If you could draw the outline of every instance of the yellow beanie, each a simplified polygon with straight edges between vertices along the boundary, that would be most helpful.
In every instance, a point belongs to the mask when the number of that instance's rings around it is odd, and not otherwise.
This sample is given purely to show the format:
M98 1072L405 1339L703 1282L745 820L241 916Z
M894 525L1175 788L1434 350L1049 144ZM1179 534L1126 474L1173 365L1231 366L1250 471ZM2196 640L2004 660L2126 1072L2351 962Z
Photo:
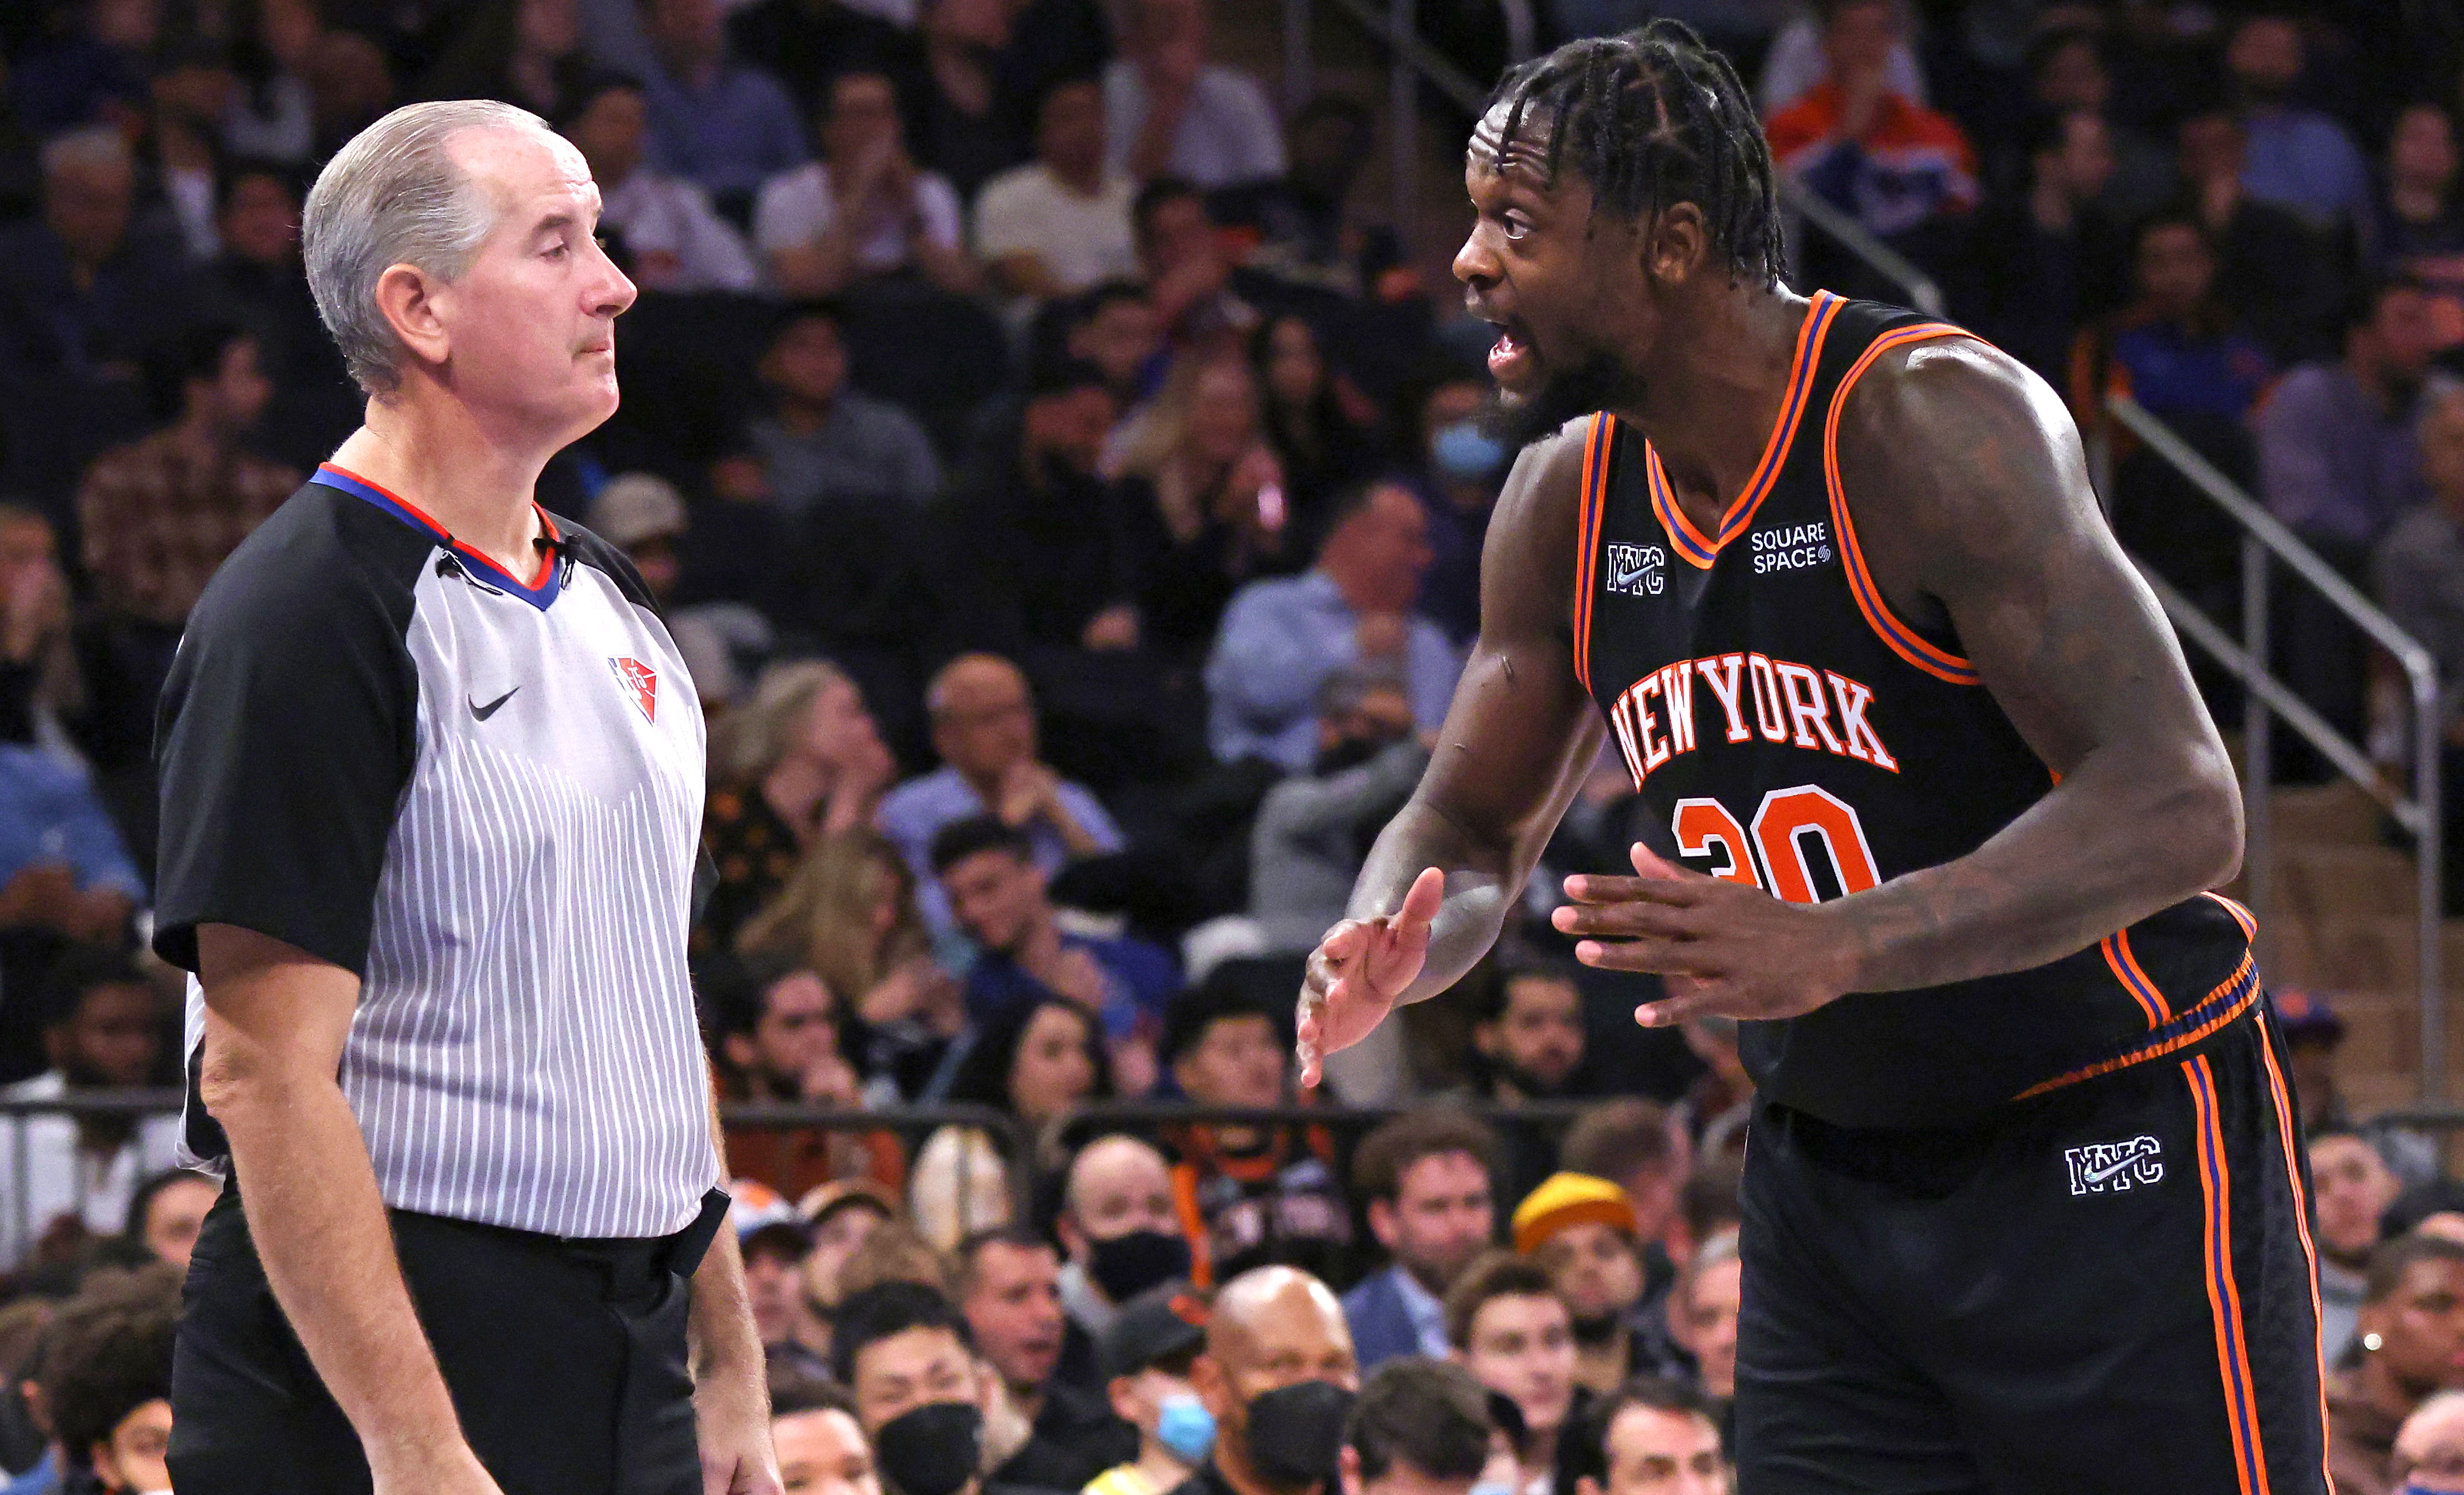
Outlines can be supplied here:
M1521 1201L1511 1217L1515 1250L1529 1254L1560 1232L1579 1223L1605 1223L1632 1234L1639 1229L1638 1218L1626 1191L1609 1180L1587 1175L1560 1171L1547 1179Z

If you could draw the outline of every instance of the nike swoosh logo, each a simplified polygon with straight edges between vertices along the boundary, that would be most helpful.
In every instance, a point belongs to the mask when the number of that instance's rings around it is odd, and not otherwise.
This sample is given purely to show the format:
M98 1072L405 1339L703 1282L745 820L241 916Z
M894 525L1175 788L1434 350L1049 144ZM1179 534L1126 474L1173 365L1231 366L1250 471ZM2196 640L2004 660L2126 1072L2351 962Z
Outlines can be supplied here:
M517 685L484 706L473 702L468 702L469 708L474 719L483 722L487 720L500 709L521 687Z
M2131 1167L2146 1159L2149 1154L2134 1154L2097 1170L2088 1170L2084 1176L2084 1181L2092 1185L2103 1182Z

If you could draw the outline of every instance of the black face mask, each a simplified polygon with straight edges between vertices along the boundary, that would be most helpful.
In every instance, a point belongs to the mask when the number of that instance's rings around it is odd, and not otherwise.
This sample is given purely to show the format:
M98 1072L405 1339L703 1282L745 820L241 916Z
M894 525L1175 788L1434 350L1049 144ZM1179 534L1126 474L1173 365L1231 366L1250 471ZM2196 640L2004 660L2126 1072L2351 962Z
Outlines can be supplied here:
M938 1402L916 1407L882 1425L874 1439L879 1474L901 1495L954 1495L979 1474L983 1428L982 1411L969 1402Z
M1334 1481L1345 1424L1354 1400L1354 1394L1330 1382L1311 1379L1263 1394L1247 1403L1244 1435L1245 1450L1251 1468L1263 1482L1279 1489L1297 1490Z
M1187 1239L1176 1233L1141 1230L1108 1240L1091 1240L1088 1274L1097 1287L1114 1304L1122 1304L1151 1288L1188 1276L1192 1266L1192 1251Z

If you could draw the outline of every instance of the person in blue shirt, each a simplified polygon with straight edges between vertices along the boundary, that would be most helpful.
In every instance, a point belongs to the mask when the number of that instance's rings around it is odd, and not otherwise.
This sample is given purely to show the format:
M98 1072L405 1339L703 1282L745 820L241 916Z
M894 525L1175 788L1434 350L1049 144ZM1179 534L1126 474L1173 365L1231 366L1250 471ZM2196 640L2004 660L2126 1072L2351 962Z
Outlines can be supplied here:
M2368 164L2347 129L2330 116L2292 103L2307 63L2299 21L2281 11L2263 10L2245 18L2233 32L2224 57L2249 141L2241 181L2252 196L2292 209L2323 229L2360 224L2370 209L2371 187Z
M642 78L650 111L650 165L661 172L693 180L724 207L748 206L764 180L803 164L808 155L801 118L786 89L766 72L733 60L726 53L723 11L716 0L646 0L645 29L659 64Z
M1181 985L1177 964L1166 951L1136 938L1100 936L1062 931L1028 836L995 816L977 816L948 824L933 838L932 862L958 925L980 948L964 985L969 1020L982 1028L1014 1009L1058 996L1074 1001L1100 1019L1123 1093L1137 1095L1151 1088L1156 1075L1155 1044L1165 1006Z
M925 693L934 747L944 766L901 784L884 799L876 815L877 827L904 855L916 879L918 911L936 939L954 932L950 902L935 875L931 850L937 833L957 821L989 814L1020 831L1032 848L1034 866L1048 877L1071 861L1117 852L1124 845L1120 830L1091 790L1061 777L1040 759L1035 703L1023 672L997 654L968 654L949 662L933 678Z
M0 925L40 924L84 939L109 939L119 934L145 893L141 878L85 768L73 760L33 744L0 743Z
M1317 693L1326 678L1342 666L1382 665L1403 675L1419 730L1432 733L1441 724L1463 665L1461 656L1441 627L1416 610L1422 579L1434 561L1427 514L1419 499L1401 484L1380 481L1355 490L1337 503L1315 566L1303 576L1253 582L1241 589L1227 609L1204 675L1210 703L1207 739L1216 758L1228 763L1253 756L1294 773L1309 767L1318 748Z

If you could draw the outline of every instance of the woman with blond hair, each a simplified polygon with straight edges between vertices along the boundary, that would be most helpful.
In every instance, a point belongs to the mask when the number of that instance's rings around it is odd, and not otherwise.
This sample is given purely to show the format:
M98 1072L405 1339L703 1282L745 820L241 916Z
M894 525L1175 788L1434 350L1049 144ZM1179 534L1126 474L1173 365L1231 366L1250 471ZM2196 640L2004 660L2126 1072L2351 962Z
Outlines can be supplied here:
M705 811L704 844L716 866L718 880L693 935L693 953L698 957L732 947L738 930L775 897L792 876L806 848L824 836L869 824L880 800L896 777L896 762L883 742L860 689L841 669L824 659L776 663L760 675L750 703L727 718L712 755L715 770Z
M1235 589L1252 576L1296 571L1309 561L1290 541L1280 461L1263 435L1263 402L1254 371L1239 349L1187 355L1177 362L1163 390L1123 429L1114 466L1118 474L1143 483L1153 495L1152 511L1138 516L1148 553L1140 607L1148 636L1167 651L1192 658L1204 651Z
M781 955L819 974L869 1028L915 1018L929 1025L944 1017L953 1034L964 1017L958 984L932 959L930 939L914 905L913 877L892 845L867 824L825 834L813 843L779 895L743 926L737 942L739 953Z

